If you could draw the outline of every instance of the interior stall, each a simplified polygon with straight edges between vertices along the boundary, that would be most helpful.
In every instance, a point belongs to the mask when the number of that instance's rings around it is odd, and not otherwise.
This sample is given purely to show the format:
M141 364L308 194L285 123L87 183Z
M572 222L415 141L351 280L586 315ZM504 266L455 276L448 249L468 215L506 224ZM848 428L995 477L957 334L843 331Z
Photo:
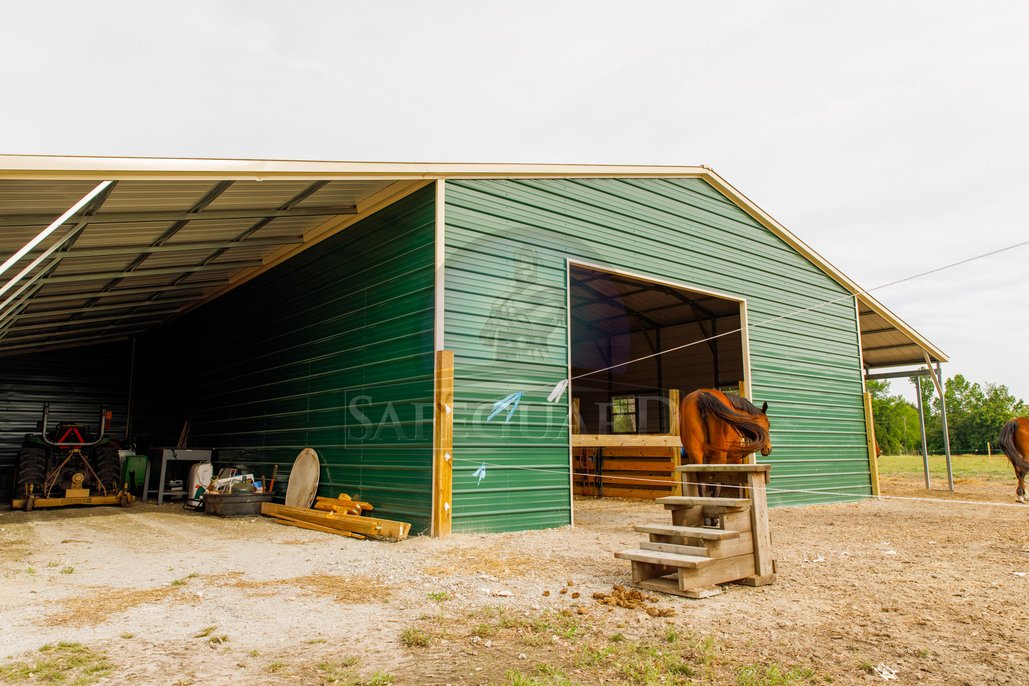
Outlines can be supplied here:
M741 333L741 302L635 276L572 264L569 271L571 338L573 454L576 494L638 498L655 498L672 493L674 467L678 465L681 446L678 423L679 400L697 388L717 388L728 393L743 394L745 372L743 339Z

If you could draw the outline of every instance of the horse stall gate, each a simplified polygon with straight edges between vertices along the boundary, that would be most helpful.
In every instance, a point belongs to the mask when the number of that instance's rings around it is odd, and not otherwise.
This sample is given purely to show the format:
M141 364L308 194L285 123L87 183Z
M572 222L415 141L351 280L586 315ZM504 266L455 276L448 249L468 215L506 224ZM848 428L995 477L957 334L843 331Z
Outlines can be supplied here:
M573 491L594 495L586 481L573 482L573 445L585 435L622 442L625 454L607 453L628 480L606 494L650 497L669 488L661 474L675 461L674 415L664 398L709 385L768 402L773 444L770 504L829 502L870 494L873 474L862 396L865 369L923 359L945 361L943 354L706 167L529 166L88 158L0 157L0 257L11 264L0 276L0 466L10 470L21 435L32 431L41 400L68 403L70 418L92 423L97 402L115 407L116 433L155 445L173 445L186 419L191 420L190 446L214 448L220 464L243 462L261 472L280 467L280 486L295 455L306 446L318 450L322 464L320 495L349 494L374 503L383 517L410 521L415 532L496 531L562 526L572 522ZM53 221L93 190L94 195L60 221ZM627 448L657 440L654 454Z

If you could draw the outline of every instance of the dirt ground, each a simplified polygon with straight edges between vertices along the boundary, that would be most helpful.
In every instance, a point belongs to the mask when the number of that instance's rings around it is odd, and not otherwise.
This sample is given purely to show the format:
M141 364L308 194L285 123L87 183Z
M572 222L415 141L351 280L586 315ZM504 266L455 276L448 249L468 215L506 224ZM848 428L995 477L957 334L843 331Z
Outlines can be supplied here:
M768 587L727 586L724 594L710 599L644 598L636 609L605 605L592 597L629 581L629 564L611 555L641 539L630 524L665 521L660 507L639 501L578 499L575 528L507 534L458 535L446 540L415 538L399 543L359 541L277 525L263 518L225 519L186 513L176 505L0 513L0 683L45 683L49 669L66 669L82 684L572 684L705 684L878 683L893 669L898 684L1029 684L1029 648L1025 638L1029 569L1029 506L1014 506L1013 482L965 480L954 495L933 491L931 498L993 501L1003 506L882 499L848 504L773 509L770 519L779 580ZM885 478L884 492L923 497L917 478Z

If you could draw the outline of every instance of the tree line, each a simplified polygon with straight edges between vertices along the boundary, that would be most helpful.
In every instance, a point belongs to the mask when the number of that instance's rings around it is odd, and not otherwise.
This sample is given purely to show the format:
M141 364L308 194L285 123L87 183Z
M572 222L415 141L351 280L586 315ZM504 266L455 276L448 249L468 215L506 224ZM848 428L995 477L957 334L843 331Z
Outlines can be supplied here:
M1000 428L1014 416L1029 416L1029 408L1022 399L1016 398L1005 385L990 383L972 383L959 373L946 380L944 385L950 441L952 453L986 452L988 442L994 451L998 451L996 443ZM917 407L900 395L891 395L890 382L885 380L868 380L865 386L871 395L876 439L884 454L912 454L921 452L921 440ZM920 383L923 411L925 415L927 445L929 452L943 452L944 448L940 400L931 379L921 378Z

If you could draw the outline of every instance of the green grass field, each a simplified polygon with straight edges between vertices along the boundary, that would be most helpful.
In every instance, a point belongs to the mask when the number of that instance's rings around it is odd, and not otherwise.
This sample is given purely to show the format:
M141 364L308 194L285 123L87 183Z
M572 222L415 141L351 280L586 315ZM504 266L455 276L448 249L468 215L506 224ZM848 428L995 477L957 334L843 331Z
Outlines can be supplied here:
M956 479L972 477L993 480L1011 480L1014 474L1011 464L1003 454L996 454L990 457L983 455L952 455L953 472ZM921 455L909 456L890 456L884 455L879 458L879 470L881 476L921 476L923 472L923 461ZM930 474L933 478L946 478L946 465L944 456L934 456L929 456Z

